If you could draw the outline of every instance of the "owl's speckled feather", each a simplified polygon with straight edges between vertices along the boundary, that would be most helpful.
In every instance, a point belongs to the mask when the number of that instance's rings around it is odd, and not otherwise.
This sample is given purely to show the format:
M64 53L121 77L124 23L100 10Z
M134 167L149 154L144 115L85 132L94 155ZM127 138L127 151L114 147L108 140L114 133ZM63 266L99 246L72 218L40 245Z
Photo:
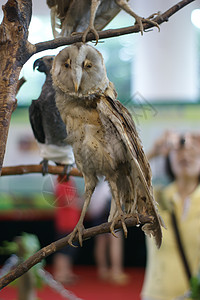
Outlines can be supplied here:
M162 238L161 226L162 222L157 210L152 191L150 166L144 152L133 121L129 112L120 102L116 100L117 94L112 83L108 80L102 56L98 51L91 46L79 43L66 48L59 53L55 59L52 71L52 76L56 93L56 104L66 125L68 137L68 142L72 144L77 165L83 174L85 181L85 201L80 220L72 234L70 242L72 242L74 235L78 230L80 243L82 242L82 223L93 192L98 181L98 176L105 176L110 186L112 194L112 201L109 219L112 223L111 230L113 232L115 224L121 219L123 227L126 236L127 231L124 220L129 214L146 214L153 217L153 223L149 224L145 224L142 228L148 234L154 236L158 247L160 247Z

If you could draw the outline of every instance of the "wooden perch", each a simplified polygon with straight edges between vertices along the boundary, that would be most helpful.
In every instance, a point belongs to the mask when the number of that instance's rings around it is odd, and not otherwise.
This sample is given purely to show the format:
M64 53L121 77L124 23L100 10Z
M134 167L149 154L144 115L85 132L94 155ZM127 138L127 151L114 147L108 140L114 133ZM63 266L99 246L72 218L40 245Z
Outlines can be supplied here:
M41 164L39 165L25 165L13 166L3 167L2 170L2 176L15 175L20 175L32 173L42 173L42 166ZM58 166L48 165L48 173L57 175L56 174L60 175L64 174L64 166ZM78 169L74 168L70 171L69 176L77 176L82 177L82 174Z
M0 289L4 288L6 286L11 282L19 277L25 273L36 264L40 262L41 260L54 253L68 244L69 236L69 235L57 241L56 241L45 247L41 249L25 261L12 270L7 274L1 278L0 279ZM95 236L99 234L107 233L111 231L110 230L111 223L102 223L104 224L87 229L84 230L83 235L83 240L85 240ZM133 226L137 226L138 222L137 216L134 217L126 218L125 222L127 226L128 227ZM139 220L141 225L148 223L152 221L152 218L147 216L141 215L139 215ZM115 227L115 229L118 229L122 227L121 222L119 222ZM78 239L78 234L77 234L74 240L75 241L79 240Z

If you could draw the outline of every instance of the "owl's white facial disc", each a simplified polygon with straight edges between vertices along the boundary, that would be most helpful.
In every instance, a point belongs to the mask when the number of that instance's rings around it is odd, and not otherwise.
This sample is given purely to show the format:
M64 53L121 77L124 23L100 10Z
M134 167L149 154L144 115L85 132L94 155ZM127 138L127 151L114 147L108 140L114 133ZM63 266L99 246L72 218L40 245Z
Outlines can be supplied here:
M92 94L96 92L103 92L107 87L109 83L107 76L105 67L102 55L94 48L89 45L81 43L77 43L62 50L55 58L53 67L52 71L52 75L54 82L62 91L67 93L79 95L85 95Z

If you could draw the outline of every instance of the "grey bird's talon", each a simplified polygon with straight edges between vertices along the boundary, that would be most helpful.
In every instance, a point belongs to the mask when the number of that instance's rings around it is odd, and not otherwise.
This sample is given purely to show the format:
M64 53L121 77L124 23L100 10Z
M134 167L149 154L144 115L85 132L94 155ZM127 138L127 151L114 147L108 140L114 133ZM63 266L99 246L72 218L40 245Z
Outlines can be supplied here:
M64 165L63 174L64 175L68 176L67 177L67 182L69 179L70 173L74 165L72 164L68 165Z
M48 175L48 160L44 159L39 163L42 165L42 174L44 177L47 173Z

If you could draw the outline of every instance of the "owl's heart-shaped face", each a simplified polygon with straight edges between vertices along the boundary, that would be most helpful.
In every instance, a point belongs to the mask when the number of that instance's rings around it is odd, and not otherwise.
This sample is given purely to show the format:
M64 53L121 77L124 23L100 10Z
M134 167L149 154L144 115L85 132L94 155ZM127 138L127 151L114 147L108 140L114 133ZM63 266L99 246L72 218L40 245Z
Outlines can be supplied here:
M106 71L102 55L94 48L89 45L81 43L77 43L62 50L55 58L52 71L52 75L55 85L59 87L63 92L72 94L83 95L88 95L96 92L100 92L105 90L109 82L106 73Z

